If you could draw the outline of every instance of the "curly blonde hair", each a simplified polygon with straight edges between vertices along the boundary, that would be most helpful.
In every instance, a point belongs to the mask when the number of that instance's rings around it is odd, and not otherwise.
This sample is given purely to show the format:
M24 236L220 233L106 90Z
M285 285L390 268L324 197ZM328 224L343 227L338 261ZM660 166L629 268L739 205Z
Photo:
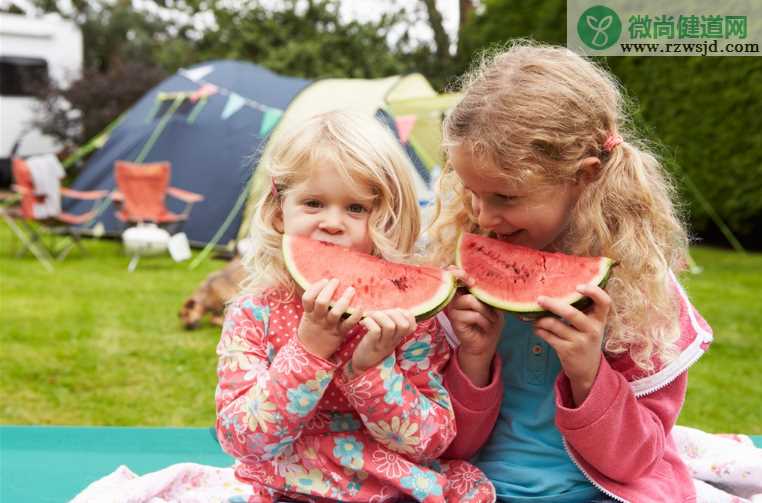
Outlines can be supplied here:
M603 350L610 355L629 353L634 362L647 373L655 370L654 358L667 363L677 355L675 343L679 337L678 308L669 270L680 272L686 265L689 240L676 200L675 187L651 148L642 140L637 139L627 114L628 104L619 83L604 69L567 49L518 40L500 51L485 54L462 80L463 97L446 118L443 131L445 152L460 145L470 149L485 174L524 184L566 184L578 179L582 159L593 156L601 160L599 175L585 186L570 216L570 224L554 247L570 254L611 257L618 262L606 287L613 301ZM463 230L483 234L471 209L469 197L449 160L439 181L435 219L430 232L433 261L442 265L452 263L457 233ZM609 136L618 134L625 140L609 153L602 147Z
M320 166L333 166L345 183L358 193L370 191L375 196L368 220L368 231L373 247L372 254L393 261L410 261L420 232L421 219L411 172L414 168L398 142L387 127L373 117L354 112L337 110L316 115L296 128L277 137L257 169L265 169L268 190L263 191L257 202L250 230L252 244L242 258L249 272L249 277L244 283L244 291L259 293L274 287L283 288L289 297L296 292L296 284L286 270L282 254L282 233L277 228L276 222L282 217L281 202L291 189L312 176L313 170ZM271 180L277 190L269 190Z

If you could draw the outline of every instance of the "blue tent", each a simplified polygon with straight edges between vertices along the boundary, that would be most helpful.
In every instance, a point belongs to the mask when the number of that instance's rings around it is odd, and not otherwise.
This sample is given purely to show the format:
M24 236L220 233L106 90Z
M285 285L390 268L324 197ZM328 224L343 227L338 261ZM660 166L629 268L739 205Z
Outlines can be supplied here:
M114 161L121 160L139 162L170 161L172 166L171 185L205 195L205 200L195 205L183 230L192 244L212 247L217 244L228 246L244 236L261 183L255 169L269 137L277 135L280 128L295 124L316 113L337 108L348 108L375 115L394 130L414 164L418 192L424 202L430 197L431 169L438 163L441 111L452 105L453 97L440 97L421 74L373 79L327 79L315 81L280 76L254 64L236 61L217 60L204 63L179 71L146 94L111 127L90 142L82 151L98 148L72 186L78 190L114 189ZM108 234L117 234L123 227L109 207L99 217ZM170 211L181 211L183 204L168 197ZM66 210L85 211L74 204Z
M184 230L190 241L197 244L208 242L231 211L239 195L246 186L261 145L267 136L267 122L274 123L293 99L310 81L297 78L282 77L254 64L236 61L211 61L179 72L163 81L139 100L122 118L109 135L107 141L91 158L73 185L74 189L114 188L114 164L116 160L148 162L170 160L172 165L171 185L203 194L206 200L195 205ZM109 209L103 212L101 219L107 232L118 232L121 226ZM224 243L237 236L241 217L240 212L219 241ZM199 90L200 84L212 84L218 88L213 94L193 100L193 93ZM181 211L181 204L169 197L167 203L171 211ZM73 212L86 210L73 206Z

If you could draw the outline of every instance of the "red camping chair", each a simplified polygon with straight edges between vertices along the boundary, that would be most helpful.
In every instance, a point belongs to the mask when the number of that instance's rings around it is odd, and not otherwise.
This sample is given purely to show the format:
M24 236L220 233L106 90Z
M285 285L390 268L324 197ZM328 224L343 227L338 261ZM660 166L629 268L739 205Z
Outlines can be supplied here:
M118 191L112 192L112 198L117 205L116 217L127 225L134 225L144 223L154 223L173 234L180 231L186 221L194 204L204 200L203 195L170 186L171 166L169 162L161 162L141 164L124 161L115 161L115 175ZM174 213L168 210L165 204L167 194L185 203L185 207L181 213Z
M78 191L62 187L59 188L60 197L92 202L91 210L80 214L67 213L62 211L57 214L44 217L35 217L35 205L45 203L46 195L40 195L36 189L29 167L24 159L14 158L12 162L12 170L14 181L13 189L19 200L17 205L0 209L3 218L22 243L24 247L18 252L19 257L27 250L31 251L47 269L52 270L51 259L53 255L61 261L75 245L85 253L80 239L81 235L86 232L98 216L101 203L108 195L108 191L103 190L89 191ZM67 243L62 246L53 242L46 244L41 235L45 233L52 235L68 235Z

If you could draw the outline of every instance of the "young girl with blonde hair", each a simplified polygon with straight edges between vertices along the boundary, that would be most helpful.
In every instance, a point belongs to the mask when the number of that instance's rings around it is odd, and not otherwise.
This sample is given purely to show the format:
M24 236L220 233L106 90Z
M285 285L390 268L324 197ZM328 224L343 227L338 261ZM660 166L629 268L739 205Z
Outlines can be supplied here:
M595 285L578 285L577 290L594 301L586 312L548 298L538 297L539 306L555 315L530 322L503 315L466 293L455 298L446 311L460 344L444 379L454 404L459 431L447 456L468 458L478 452L474 462L494 482L499 500L573 502L609 500L641 502L693 501L695 493L689 472L677 454L671 433L685 397L688 367L698 359L711 341L711 330L689 302L674 274L685 268L689 238L675 206L673 185L657 158L629 127L620 84L602 68L566 49L519 41L500 53L485 57L463 81L463 97L444 121L444 147L449 157L440 185L438 217L432 231L432 250L441 265L452 263L457 235L465 230L536 249L588 256L608 256L617 262L605 291ZM460 271L461 280L468 284L473 281Z
M328 277L302 292L287 273L282 257L283 234L307 237L396 261L411 260L421 224L411 175L413 167L392 134L373 118L346 112L330 112L312 118L293 131L275 139L276 143L259 169L264 169L270 187L258 201L251 231L256 247L245 259L251 273L247 291L229 306L218 347L217 433L224 450L237 458L236 477L254 487L255 501L276 501L279 496L304 501L395 501L402 498L428 502L461 501L494 501L494 490L481 472L466 462L437 463L436 459L455 436L454 413L440 374L451 354L440 325L434 319L417 324L410 311L395 309L345 315L353 294L351 287L338 299L332 300L339 281Z

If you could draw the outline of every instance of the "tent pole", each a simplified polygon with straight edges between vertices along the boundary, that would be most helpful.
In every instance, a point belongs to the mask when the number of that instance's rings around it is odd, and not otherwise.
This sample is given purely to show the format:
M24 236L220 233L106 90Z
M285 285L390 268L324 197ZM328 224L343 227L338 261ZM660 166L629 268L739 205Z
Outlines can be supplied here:
M181 94L176 97L172 105L164 115L154 131L135 160L138 163L142 163L145 158L153 147L158 138L167 124L170 118L184 100L185 96Z
M108 140L110 134L121 121L127 113L123 113L113 121L100 133L95 136L86 144L75 151L62 161L63 168L68 168L75 162L88 155L93 151L102 147Z
M212 238L198 255L194 259L189 265L189 269L193 270L205 260L219 241L224 233L232 223L235 216L240 210L243 204L246 200L250 192L255 177L252 173L244 189L240 194L235 204L227 216L221 227L220 227Z
M730 229L709 202L705 199L703 195L688 176L683 173L685 182L694 194L704 208L734 249L742 254L746 254L746 251Z

